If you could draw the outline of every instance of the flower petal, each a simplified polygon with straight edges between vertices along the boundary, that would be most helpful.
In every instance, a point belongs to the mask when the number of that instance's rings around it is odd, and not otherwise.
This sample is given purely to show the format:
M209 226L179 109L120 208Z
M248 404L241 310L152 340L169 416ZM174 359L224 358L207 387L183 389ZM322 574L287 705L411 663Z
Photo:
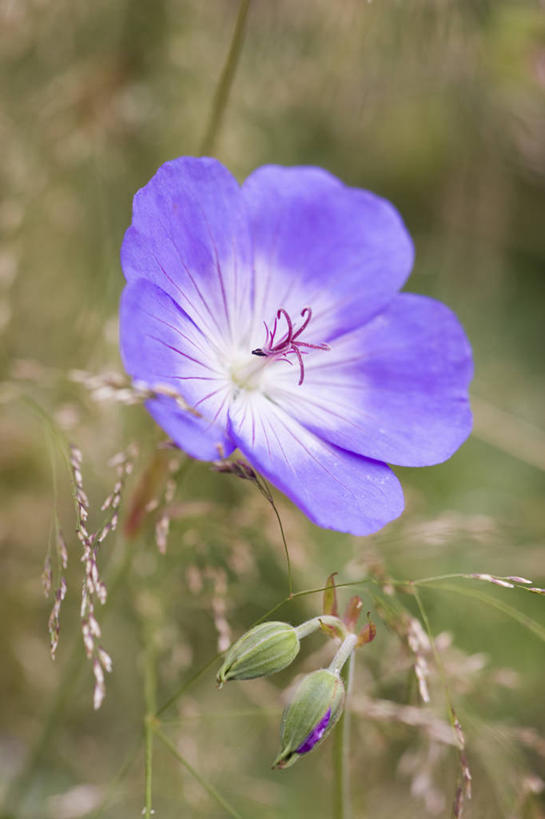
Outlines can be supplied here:
M278 307L283 307L295 318L304 307L310 307L314 315L304 340L326 341L365 322L383 308L405 281L412 267L413 249L411 240L398 213L390 203L369 192L347 187L329 173L314 167L283 168L276 166L265 166L252 173L241 187L246 202L254 248L256 334L261 330L260 321L272 322Z
M231 389L219 365L210 341L171 297L150 281L139 279L126 286L122 297L120 315L120 340L122 357L126 370L134 379L142 381L152 387L160 384L172 386L192 406L202 414L202 418L196 418L179 407L174 399L164 398L149 401L147 406L151 414L176 443L196 459L213 460L219 456L218 444L227 455L234 447L226 435L226 408Z
M401 294L392 300L387 309L362 328L334 341L330 351L306 357L304 383L298 388L296 376L284 370L277 378L271 397L277 404L307 427L336 445L375 459L406 466L425 466L445 461L460 446L470 433L472 420L468 397L468 387L473 371L470 345L458 320L446 306L434 300L414 294Z
M234 447L229 438L218 428L211 429L209 422L194 417L178 407L174 400L166 397L161 397L146 402L146 407L156 422L183 451L195 459L206 461L212 461L224 456L228 456L233 451Z
M144 277L157 284L177 301L190 317L202 328L225 341L233 340L248 321L252 287L251 278L251 260L248 227L239 185L229 172L215 159L184 157L164 164L146 186L134 196L132 225L125 234L121 255L123 269L128 282Z
M403 494L397 478L386 465L343 450L325 442L302 426L258 391L241 393L230 408L229 414L231 435L241 450L266 478L286 494L318 525L358 535L371 534L401 514L403 507Z

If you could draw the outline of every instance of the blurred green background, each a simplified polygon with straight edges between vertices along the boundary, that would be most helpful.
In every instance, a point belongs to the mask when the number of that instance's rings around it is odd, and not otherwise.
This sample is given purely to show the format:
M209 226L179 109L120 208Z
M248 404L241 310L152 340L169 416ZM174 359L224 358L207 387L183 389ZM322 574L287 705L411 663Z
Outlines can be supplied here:
M122 372L117 346L117 306L123 280L117 256L134 194L166 159L200 152L239 8L235 0L95 0L5 0L0 7L2 64L0 250L0 540L2 551L0 610L0 803L12 819L139 816L144 804L143 725L146 675L160 705L218 652L218 640L237 636L287 595L282 545L272 511L252 485L194 464L169 503L171 526L166 556L157 553L152 510L133 539L111 534L99 555L111 596L97 615L114 665L101 711L92 709L93 679L82 648L79 618L82 569L62 437L80 446L93 526L104 517L98 508L116 480L107 460L131 441L139 441L140 455L122 498L123 520L160 435L143 408L97 401L69 376L74 367L91 373ZM545 22L543 2L496 0L411 0L252 0L247 20L246 37L214 154L241 179L261 163L315 164L392 200L402 213L416 244L416 264L408 289L440 298L458 313L474 346L475 434L447 464L425 470L397 469L406 490L407 508L403 518L372 538L355 538L315 529L280 496L278 502L292 557L296 589L319 588L334 570L340 583L370 577L418 578L450 572L516 573L545 586L543 323L545 132ZM544 624L544 598L472 580L421 590L466 740L474 794L464 817L545 817L544 651L537 634L520 622L525 616ZM293 668L271 679L214 688L214 664L165 713L164 729L193 768L245 817L331 817L331 742L287 772L271 772L286 688L298 673L328 662L333 647L313 636ZM357 656L351 760L354 818L449 816L460 769L456 751L424 728L405 725L401 716L380 718L380 702L421 708L403 623L418 612L411 594L387 595L377 581L338 592L342 601L359 592L378 623L378 639ZM229 816L158 741L153 764L153 805L159 818ZM40 575L54 532L55 507L68 545L67 591L56 661L49 658L47 622L52 603L42 593ZM444 687L428 651L432 704L421 711L440 724L447 719ZM297 622L320 613L319 593L287 603L276 615ZM512 607L519 621L466 591Z

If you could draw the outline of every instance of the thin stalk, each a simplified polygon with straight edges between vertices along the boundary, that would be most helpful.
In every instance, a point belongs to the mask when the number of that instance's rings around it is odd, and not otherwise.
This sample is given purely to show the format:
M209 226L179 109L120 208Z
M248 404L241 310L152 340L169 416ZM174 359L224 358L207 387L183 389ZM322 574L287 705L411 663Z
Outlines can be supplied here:
M333 819L350 819L351 811L349 757L350 751L350 722L349 699L352 686L354 659L352 650L342 669L341 674L345 686L346 694L344 711L334 732L333 757L334 779L333 804Z
M172 705L176 702L189 687L195 682L212 666L221 658L223 653L221 652L213 657L203 666L198 670L174 692L174 693L156 712L155 717L158 718Z
M436 664L440 675L444 691L450 720L453 730L455 730L455 714L450 694L446 671L441 657L437 649L430 622L423 604L419 592L415 587L414 592L414 596L428 636Z
M436 645L428 616L421 599L418 589L414 587L414 595L429 638L436 664L438 668L442 683L455 742L458 749L462 782L461 784L459 774L457 790L462 794L462 798L471 798L471 777L464 751L465 741L460 723L457 718L453 705L447 678L446 670ZM458 800L458 796L455 796L454 805ZM459 814L455 808L456 815L461 815L461 810Z
M172 754L188 771L203 788L228 814L236 819L242 819L241 815L225 799L215 788L202 777L178 751L173 742L160 730L156 728L155 734L163 743L168 748Z
M410 581L411 586L420 586L434 584L441 581L461 579L481 582L485 581L501 587L532 593L543 593L543 590L532 587L532 581L522 578L518 578L511 576L502 576L492 575L485 573L452 573L422 578ZM392 581L396 585L408 585L402 582Z
M286 537L280 515L277 508L270 488L266 481L261 477L256 477L256 483L259 490L269 503L274 511L279 527L287 564L288 584L288 599L293 598L293 585L291 563Z
M213 151L216 139L221 126L241 51L244 37L247 16L251 0L241 0L231 44L229 50L214 97L209 120L201 146L201 154L210 155Z
M104 812L109 805L114 795L117 788L123 780L130 770L138 755L141 749L141 735L127 754L116 775L110 780L100 803L90 814L86 815L88 819L97 819L104 814Z
M489 582L491 575L471 573L461 573L457 572L415 579L410 582L414 585L423 585L439 581L455 579L464 579L481 581L483 579ZM524 590L529 590L527 586L531 585L531 581L524 581L527 585L516 581L512 582L510 586ZM512 576L495 576L494 574L493 579L503 581L512 581Z
M411 585L423 585L440 581L454 579L476 579L471 577L471 575L463 573L450 573L422 578L411 581ZM407 583L407 581L399 581L402 583Z
M346 626L341 619L333 615L319 615L301 624L295 628L298 638L301 639L313 633L322 627L322 625L330 626L342 632L345 637L347 634Z
M273 499L270 502L278 522L284 549L287 564L288 582L288 598L293 597L293 585L291 563L289 552L285 535L281 519Z
M437 583L427 582L427 587L443 591L444 590L475 599L492 607L497 609L505 615L515 620L525 627L545 642L545 630L541 624L531 618L523 612L504 602L476 589L453 585L446 583ZM417 583L415 583L415 592Z
M357 644L358 639L358 635L351 633L344 639L329 666L329 670L336 674L340 674L347 661L350 659Z
M153 814L152 801L152 773L154 724L156 707L156 687L155 656L152 639L148 633L147 638L145 669L145 696L146 706L145 731L145 819L151 819Z

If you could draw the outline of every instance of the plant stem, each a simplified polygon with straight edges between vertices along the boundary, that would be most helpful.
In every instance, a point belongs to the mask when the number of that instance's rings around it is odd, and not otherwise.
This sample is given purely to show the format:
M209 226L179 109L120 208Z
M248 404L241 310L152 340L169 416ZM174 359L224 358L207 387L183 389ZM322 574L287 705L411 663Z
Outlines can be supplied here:
M283 526L279 513L273 499L270 502L273 509L279 525L281 535L287 564L288 582L288 596L290 599L293 595L293 583L291 567L291 562L288 548Z
M213 151L217 135L219 131L228 100L243 43L246 20L251 0L241 0L231 44L214 97L208 125L201 146L201 154L210 155Z
M145 730L145 819L150 819L153 813L152 802L152 776L153 744L156 704L156 686L155 653L152 636L149 628L145 628L146 633L145 662L145 699L146 705Z
M156 729L156 735L161 740L174 756L188 771L206 791L228 814L236 819L243 819L240 815L222 796L213 786L201 777L199 773L195 770L185 758L181 756L173 742L160 730Z
M334 773L333 819L350 819L351 814L349 763L350 725L349 700L352 684L354 660L352 650L342 669L341 674L345 685L346 695L344 711L335 730L333 751Z
M344 639L329 666L329 670L336 674L340 674L347 661L350 659L357 644L358 638L357 634L350 633Z
M116 790L127 774L141 751L141 735L137 740L127 754L115 776L111 779L106 788L100 802L97 806L90 814L86 815L86 819L99 819L104 813L115 794Z
M333 615L319 615L295 627L298 639L302 639L321 628L322 624L333 627L334 629L341 630L344 636L346 636L347 632L344 622L339 618Z
M222 654L221 652L213 657L204 665L199 669L172 694L167 701L165 701L157 711L154 717L158 718L172 705L181 697L184 692L221 658Z
M293 598L293 583L290 557L284 530L280 515L276 506L272 492L267 482L260 476L256 476L256 482L257 488L269 503L274 511L279 527L287 564L288 584L288 599Z
M443 686L450 721L460 761L460 771L458 775L458 785L457 789L461 788L462 797L471 798L471 776L464 753L465 741L460 723L457 718L452 701L445 666L436 645L427 613L422 601L419 591L415 588L414 593L418 608L426 629ZM454 808L455 814L461 816L462 812ZM454 796L454 804L458 802L458 797ZM459 783L461 779L463 784Z
M545 641L545 630L542 625L514 607L479 590L472 588L463 587L441 582L436 584L430 582L426 584L428 588L452 592L467 597L475 599L492 607L495 608L507 616L515 620L532 632L543 641Z

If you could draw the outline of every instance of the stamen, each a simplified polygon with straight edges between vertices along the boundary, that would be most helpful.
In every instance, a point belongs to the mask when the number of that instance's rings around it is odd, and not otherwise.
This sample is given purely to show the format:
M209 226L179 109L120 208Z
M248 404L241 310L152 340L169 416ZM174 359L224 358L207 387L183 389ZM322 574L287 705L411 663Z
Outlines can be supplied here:
M300 377L298 383L298 387L302 384L304 380L304 365L301 352L296 345L293 345L293 351L297 356L300 368Z
M310 349L328 350L331 348L326 343L314 344L297 340L309 324L312 317L312 309L306 306L301 312L303 323L298 329L294 331L293 323L287 311L283 308L278 309L272 329L264 322L266 334L265 346L252 350L252 354L261 357L272 357L292 364L287 355L293 354L296 356L300 369L299 386L304 382L304 368L303 355L308 351L299 349L303 347ZM278 326L278 321L283 316L286 322L287 330L284 336L275 344L274 342Z
M292 337L292 340L298 337L306 328L311 320L312 314L311 308L305 307L301 312L301 317L303 317L304 321L302 325ZM304 317L306 313L306 318Z
M280 342L275 346L280 347L286 344L290 344L292 340L293 334L293 326L289 315L284 308L280 308L277 313L277 319L281 319L280 318L283 314L288 326L288 331L286 337Z

